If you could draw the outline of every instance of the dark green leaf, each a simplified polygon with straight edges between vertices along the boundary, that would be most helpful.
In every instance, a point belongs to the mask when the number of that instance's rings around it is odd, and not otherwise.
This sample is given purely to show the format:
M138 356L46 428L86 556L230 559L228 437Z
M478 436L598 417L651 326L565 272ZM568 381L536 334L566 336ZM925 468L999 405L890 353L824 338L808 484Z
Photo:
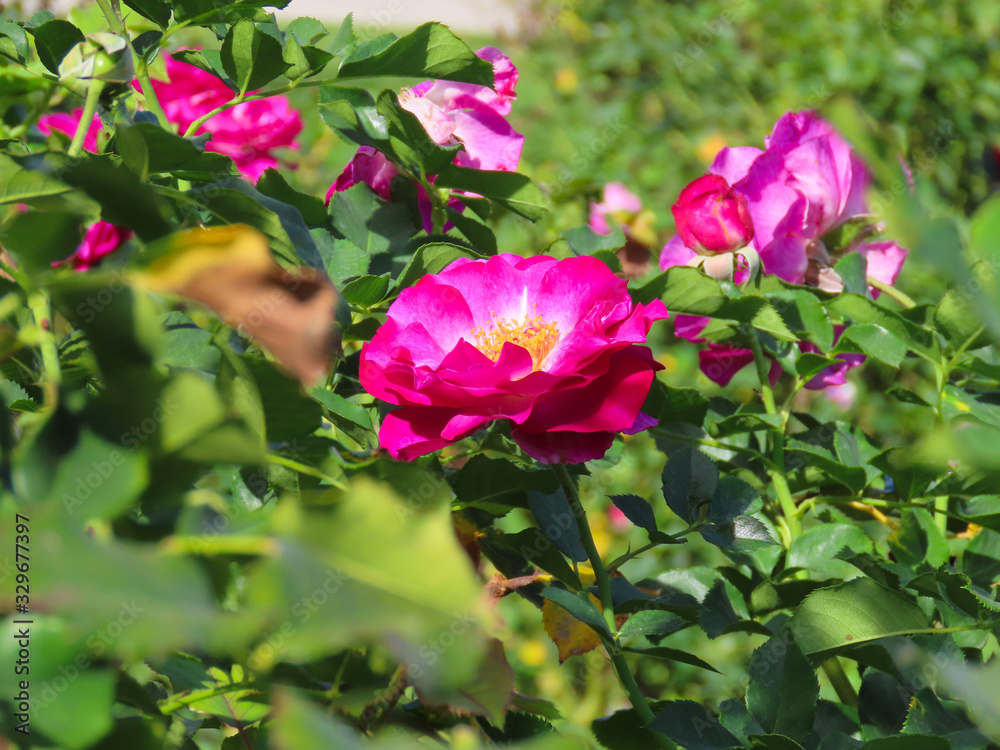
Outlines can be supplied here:
M854 323L846 328L840 339L836 348L835 352L856 351L870 355L894 367L898 367L906 354L907 347L900 339L880 325L872 323Z
M710 503L719 481L719 473L713 461L704 454L690 447L684 447L671 454L663 471L663 492L667 503L673 512L688 523L700 517L700 508Z
M769 293L765 296L782 318L790 330L816 345L823 351L827 351L832 346L834 337L833 327L824 308L814 294L800 290L781 290L783 291Z
M655 637L669 634L687 627L690 623L687 619L673 612L652 609L632 613L619 630L620 638L639 636Z
M550 495L532 491L528 494L529 504L539 526L560 551L572 560L579 562L587 561L588 557L581 540L580 531L574 513L563 491L560 489Z
M62 261L74 253L83 239L79 219L72 214L52 211L29 211L16 214L0 228L0 241L14 256L24 269L36 273L48 271L53 262Z
M707 518L709 522L720 525L730 523L739 516L748 515L760 510L762 503L759 493L748 483L736 477L730 476L723 476L718 482L713 495Z
M474 52L445 26L437 23L427 23L394 42L376 54L365 57L361 44L341 62L338 78L389 76L406 77L426 77L464 82L493 87L493 72L491 64L477 57Z
M469 191L486 197L528 220L536 221L548 211L545 198L535 183L525 175L515 172L493 171L481 170L449 164L438 173L437 186Z
M244 19L234 25L226 36L221 49L221 60L224 70L242 92L254 91L281 75L287 70L288 66L283 60L281 42L260 30L252 20Z
M270 168L264 172L258 180L255 186L258 191L276 200L289 204L297 209L306 223L313 227L325 226L327 219L327 210L322 199L316 196L300 192L289 186L283 175L276 168Z
M654 734L644 727L642 721L633 708L617 711L609 716L594 720L591 724L591 729L595 737L601 745L609 750L632 750L639 748L656 746L656 738Z
M397 294L404 289L414 284L426 275L439 273L458 258L476 258L480 257L471 251L453 244L442 242L431 242L420 246L401 272L393 287L393 294Z
M169 23L171 15L171 10L169 5L163 0L124 0L125 4L130 8L149 20L151 20L161 27L165 28Z
M388 290L391 283L391 276L388 272L379 276L365 275L346 283L341 290L342 295L350 304L365 308L371 307L383 299Z
M693 701L684 700L672 702L658 713L649 725L650 729L663 733L689 750L727 750L731 748L741 748L742 744L736 736L722 726L706 707Z
M52 73L58 76L60 63L72 48L85 40L83 33L69 21L62 19L52 19L38 26L27 28L34 38L40 62Z
M783 341L795 341L799 338L792 333L773 306L761 296L745 296L734 298L726 294L721 285L698 269L686 267L674 267L655 277L634 291L633 296L640 302L647 303L657 298L662 299L672 314L686 314L731 320L746 323Z
M576 255L591 255L601 250L612 251L624 246L626 241L624 234L620 228L616 227L607 235L598 234L588 226L580 226L564 231L562 236Z
M0 52L23 63L25 62L29 53L29 48L27 36L23 28L10 20L2 19L0 23Z
M901 513L900 526L889 535L887 541L897 560L908 566L918 568L925 562L933 569L937 569L947 561L949 553L946 539L929 512L922 508L906 508Z
M558 481L553 473L547 469L524 471L505 459L491 459L481 454L473 457L458 473L453 481L453 487L460 507L471 507L480 508L496 515L502 515L512 507L528 507L528 491L549 494L555 492L558 487Z
M634 524L650 532L656 531L657 527L654 513L649 503L643 498L636 495L614 495L609 497L616 507Z
M812 665L798 646L788 630L783 630L754 651L748 667L749 683L747 690L747 705L750 713L766 732L784 735L796 740L803 740L813 728L817 701L819 697L819 683Z
M1000 532L988 529L983 529L976 534L968 544L963 552L961 570L975 583L988 589L994 586L1000 576Z
M321 72L326 65L333 59L333 55L319 48L306 44L300 44L294 35L289 35L287 39L283 53L283 58L288 68L285 75L291 80L295 80ZM296 19L300 20L312 20L310 19Z
M626 647L625 650L640 655L668 661L672 661L686 664L719 673L717 669L695 655L676 649L665 647L655 647L642 649Z
M332 224L343 235L370 256L387 252L392 255L402 254L414 232L409 213L404 205L385 202L366 185L358 184L347 190L334 193L329 204L329 216Z
M385 120L388 130L389 147L387 152L393 155L394 159L415 174L434 175L452 162L458 151L458 146L441 146L431 139L426 129L414 114L402 108L395 93L386 89L377 96L376 110Z
M671 423L682 423L695 425L700 427L703 423L708 410L708 399L703 396L695 388L676 388L656 379L653 383L641 412L659 420L660 425L667 425Z

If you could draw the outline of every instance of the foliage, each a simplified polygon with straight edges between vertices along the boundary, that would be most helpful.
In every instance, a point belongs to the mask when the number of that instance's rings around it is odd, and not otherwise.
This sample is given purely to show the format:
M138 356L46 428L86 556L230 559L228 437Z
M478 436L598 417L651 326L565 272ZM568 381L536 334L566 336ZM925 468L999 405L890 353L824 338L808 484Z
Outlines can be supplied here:
M435 142L396 92L400 77L490 85L490 65L442 25L428 24L405 35L361 39L348 18L336 31L308 18L280 27L259 1L129 0L126 24L116 2L101 0L102 14L0 20L0 92L7 102L0 152L3 256L0 305L0 475L3 738L19 747L106 748L422 747L433 740L456 747L605 748L987 748L1000 741L995 689L1000 608L1000 412L998 404L1000 202L991 197L968 218L947 214L924 173L915 192L897 191L897 134L876 124L919 102L914 134L948 102L912 95L901 78L881 89L868 67L835 69L870 78L858 100L832 99L823 111L872 166L885 224L950 287L943 295L872 294L863 265L837 267L851 286L839 294L764 276L740 285L686 266L649 274L629 285L633 301L711 319L708 336L752 350L757 368L751 391L705 389L671 371L655 380L642 409L659 424L640 435L617 436L605 457L572 466L541 465L524 453L501 420L412 463L390 460L378 439L389 409L360 388L362 352L402 293L457 260L495 256L511 226L544 218L547 198L526 175L455 165L472 142ZM269 169L252 186L192 123L181 132L160 108L150 78L172 39L195 28L208 43L178 56L230 85L217 113L291 93L311 98L306 134L318 119L352 145L377 149L397 173L387 196L360 183L323 199L291 173ZM855 421L802 389L843 353L864 354L886 394L860 393L861 410L892 401L885 413ZM776 20L762 13L748 46L765 56L732 69L781 77L768 55L801 53L806 71L835 68L808 39L769 44ZM81 272L64 264L99 220L126 228L132 237ZM548 252L622 269L615 250L579 228ZM735 97L685 130L716 122L763 134L772 118ZM593 66L653 80L645 30L638 34L616 62L595 48ZM37 127L56 103L85 111L69 134ZM963 3L943 21L967 31L970 57L989 30L989 15L974 30ZM944 167L934 178L964 209L984 186L948 177ZM579 34L605 34L598 7L578 2L570 11ZM652 153L649 168L678 174L676 188L703 169ZM912 14L906 34L925 25L934 44L952 45L930 15ZM521 637L544 630L557 643L537 659ZM670 3L675 23L695 23L707 6ZM953 112L977 139L987 109ZM103 120L93 150L85 146L90 112ZM666 361L665 336L655 328L650 343ZM637 131L623 154L654 140ZM767 360L778 361L782 377L771 386ZM834 33L804 9L802 21ZM862 5L846 5L844 28Z

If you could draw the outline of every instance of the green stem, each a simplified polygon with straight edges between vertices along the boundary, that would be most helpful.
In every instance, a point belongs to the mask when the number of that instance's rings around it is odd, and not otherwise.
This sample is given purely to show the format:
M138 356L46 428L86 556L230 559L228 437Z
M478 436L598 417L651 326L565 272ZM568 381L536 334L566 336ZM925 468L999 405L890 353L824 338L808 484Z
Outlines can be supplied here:
M72 140L67 152L67 156L77 156L83 148L86 136L97 110L101 94L106 83L98 79L91 79L88 85L82 116L78 124Z
M349 489L340 480L329 475L319 469L299 462L281 455L272 453L267 456L268 462L280 465L306 475L311 476L327 482L338 489L345 490Z
M797 514L801 517L810 508L819 503L838 504L849 504L853 502L858 502L877 507L882 507L892 509L923 508L933 513L967 523L968 521L965 517L938 506L936 502L933 507L917 502L891 501L859 495L857 496L819 496L805 501L798 507Z
M133 48L133 55L136 77L139 82L146 106L156 117L160 126L169 132L176 132L173 123L169 120L158 99L150 78L146 61Z
M947 526L949 514L948 508L950 496L939 496L934 499L934 510L936 514L935 519L938 527L942 534L947 535Z
M787 415L782 414L782 428L771 433L773 464L767 470L777 495L791 541L801 533L801 525L794 500L791 494L785 475L784 450L784 426L787 422ZM754 330L748 326L744 329L747 334L751 344L765 409L769 415L779 415L770 383L769 374L770 365L764 353Z
M180 696L175 696L159 704L159 709L162 714L167 715L194 703L232 692L248 690L254 690L257 686L253 683L236 683L190 692Z
M886 294L894 299L905 307L912 308L916 306L916 302L903 292L890 284L887 284L868 275L867 281L870 286Z
M265 98L264 96L247 96L243 93L240 93L231 100L208 112L191 123L183 135L189 137L194 136L204 124L213 117L239 104L249 101Z
M565 493L580 533L581 541L593 568L605 619L609 631L612 635L612 640L604 644L612 661L616 674L634 709L644 724L649 724L654 718L653 712L638 686L623 653L617 643L617 627L615 621L609 576L598 551L575 483L564 464L554 464L552 467ZM659 745L667 750L675 750L676 746L667 736L653 732Z
M110 0L97 0L97 3L111 28L114 33L123 36L125 35L125 28L124 23L120 15L112 5Z
M29 295L29 307L32 313L39 338L39 345L42 361L42 384L46 406L54 408L58 398L58 389L61 382L61 369L59 359L58 350L52 330L51 309L48 297L45 292L37 292Z
M823 670L839 698L843 704L852 708L856 708L858 704L858 694L843 668L838 658L834 656L823 662L822 666Z
M752 448L746 446L742 446L711 438L690 436L672 432L655 426L652 430L657 434L669 439L719 449L745 454L762 461L766 464L770 463L769 459L758 451Z

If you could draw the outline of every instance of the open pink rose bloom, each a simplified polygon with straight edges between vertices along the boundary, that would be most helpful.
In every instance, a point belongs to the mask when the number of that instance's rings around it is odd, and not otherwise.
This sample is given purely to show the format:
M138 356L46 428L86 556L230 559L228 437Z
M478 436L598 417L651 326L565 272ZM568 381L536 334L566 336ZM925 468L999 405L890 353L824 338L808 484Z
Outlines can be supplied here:
M863 218L868 212L864 196L870 182L868 169L836 130L812 111L785 114L778 120L764 150L751 147L723 148L713 162L709 174L689 185L675 209L679 232L661 251L660 265L663 269L691 263L704 249L698 245L698 238L711 249L711 239L738 235L742 224L750 245L759 253L763 273L775 275L787 281L839 292L837 276L829 268L835 262L824 243L824 235L849 221ZM866 257L868 277L889 285L894 283L909 252L892 241L872 241L848 249ZM702 369L709 378L723 386L752 359L752 352L710 342L700 356ZM847 370L862 363L862 355L840 354L840 364L829 367L806 384L806 388L817 389L844 383ZM674 327L678 335L698 343L709 319L678 315ZM695 200L705 186L711 186L719 196L706 210ZM772 367L772 377L780 373ZM720 238L719 247L727 245Z
M375 397L402 407L387 414L380 431L380 443L396 458L409 460L456 442L498 419L510 420L512 438L531 456L544 463L577 463L602 457L618 432L637 432L656 423L640 411L659 366L644 343L652 322L668 315L663 303L634 304L624 282L597 258L581 257L558 260L544 256L526 258L505 254L482 260L459 259L439 274L429 275L402 293L389 309L386 321L361 352L360 376L363 387Z

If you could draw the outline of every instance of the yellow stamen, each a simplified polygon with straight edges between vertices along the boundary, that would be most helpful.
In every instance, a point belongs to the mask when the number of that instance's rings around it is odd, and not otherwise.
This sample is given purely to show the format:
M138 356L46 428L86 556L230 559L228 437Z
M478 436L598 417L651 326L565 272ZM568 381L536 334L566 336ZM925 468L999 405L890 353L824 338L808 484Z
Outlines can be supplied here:
M523 321L511 320L496 317L494 312L489 332L478 326L471 332L475 338L475 346L488 357L494 361L498 360L504 343L510 342L525 349L531 356L533 363L533 370L539 370L543 361L559 340L559 332L556 323L548 323L539 315L526 315Z

